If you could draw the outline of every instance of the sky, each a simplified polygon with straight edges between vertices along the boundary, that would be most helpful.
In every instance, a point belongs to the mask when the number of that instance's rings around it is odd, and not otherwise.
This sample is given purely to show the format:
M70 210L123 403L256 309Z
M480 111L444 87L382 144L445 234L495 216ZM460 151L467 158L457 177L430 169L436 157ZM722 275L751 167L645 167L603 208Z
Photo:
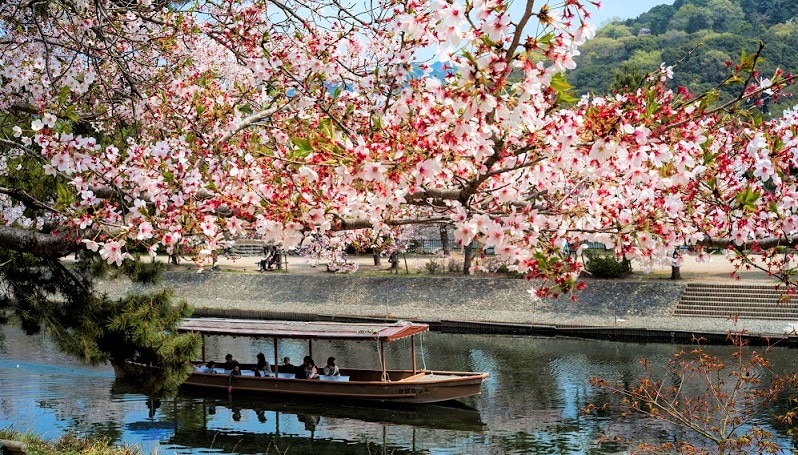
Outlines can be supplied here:
M666 1L660 0L601 0L602 7L597 11L591 6L593 13L591 18L594 25L598 27L602 25L610 19L619 17L623 19L634 18L656 6L662 4L673 4L673 0Z

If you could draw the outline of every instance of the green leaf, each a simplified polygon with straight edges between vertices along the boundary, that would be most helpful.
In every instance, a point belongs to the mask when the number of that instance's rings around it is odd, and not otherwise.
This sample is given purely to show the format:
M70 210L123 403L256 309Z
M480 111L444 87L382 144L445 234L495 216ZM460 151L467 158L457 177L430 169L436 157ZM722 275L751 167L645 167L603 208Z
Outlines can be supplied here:
M62 182L58 182L56 185L57 196L58 198L57 207L65 207L70 205L73 201L73 193L70 191L69 186Z
M312 151L312 146L311 148L310 140L306 138L294 137L291 140L292 142L299 150L304 151L308 151L308 152Z
M566 104L574 104L579 101L580 98L569 93L568 93L561 92L557 94L557 100L559 103Z
M735 84L742 84L744 81L744 79L738 75L734 75L727 79L725 83L728 85Z
M571 104L576 102L580 99L572 94L573 86L567 81L564 73L557 73L552 77L550 85L553 90L557 93L557 99L559 102Z
M551 43L553 38L554 38L554 34L550 32L538 38L537 37L537 42L541 44L548 45Z
M173 183L175 181L174 176L169 170L164 170L162 171L162 175L164 178L165 182L169 183Z
M320 120L319 127L325 137L332 139L334 138L335 128L335 124L328 118Z
M569 90L573 88L567 81L564 73L557 73L552 77L550 86L557 92L561 92Z
M650 118L654 116L654 115L660 107L659 103L657 101L657 94L655 89L651 87L651 89L647 91L646 98L646 109L647 117Z
M66 101L70 94L70 89L66 86L62 86L60 89L58 98L59 102L59 105L62 105L66 103Z
M464 50L463 55L471 64L475 66L477 65L475 57L469 52Z
M64 116L68 118L70 121L74 122L78 122L79 118L76 112L76 105L72 105L68 106L64 113Z
M757 201L761 195L758 191L754 191L750 188L747 188L743 191L742 191L735 196L735 200L740 204L741 208L748 211L753 211L756 209L755 205Z
M699 108L703 111L710 107L719 99L719 93L716 89L712 89L706 93L706 95L701 101Z
M304 138L295 137L291 139L296 148L289 154L289 158L293 160L306 158L313 150L309 139Z

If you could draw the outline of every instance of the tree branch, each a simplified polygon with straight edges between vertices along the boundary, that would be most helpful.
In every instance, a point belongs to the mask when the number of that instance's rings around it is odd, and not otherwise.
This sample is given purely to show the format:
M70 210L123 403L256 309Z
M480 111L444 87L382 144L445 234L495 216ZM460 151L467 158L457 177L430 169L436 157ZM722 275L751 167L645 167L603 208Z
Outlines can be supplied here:
M373 228L373 221L366 219L351 219L347 220L343 219L338 219L336 223L333 224L332 230L337 231L341 231L363 229L369 229ZM388 220L383 223L392 226L396 226L416 224L435 224L443 222L451 222L451 217L437 217L435 218L416 218L396 220Z
M59 258L75 252L81 250L81 244L70 238L62 234L47 234L9 226L0 225L0 246L12 250L31 254L38 257L47 258Z
M750 249L756 247L765 250L777 247L777 246L792 247L798 246L798 236L792 237L770 237L746 242L738 246L731 238L713 238L706 236L697 244L700 246L714 248L727 248L730 246L739 251Z
M429 189L423 191L410 194L405 197L405 201L408 203L413 203L418 201L422 201L426 199L455 200L459 200L462 190L436 189Z
M56 213L56 209L36 199L20 188L10 188L0 187L0 194L5 194L14 199L22 203L29 208L36 209L40 209Z
M511 62L516 50L520 43L520 40L523 35L523 31L527 23L533 14L534 2L533 0L527 0L525 10L514 32L512 41L507 50L505 57L505 62Z
M230 131L216 141L220 144L226 142L240 131L272 115L284 108L289 103L285 103L256 113L245 118Z

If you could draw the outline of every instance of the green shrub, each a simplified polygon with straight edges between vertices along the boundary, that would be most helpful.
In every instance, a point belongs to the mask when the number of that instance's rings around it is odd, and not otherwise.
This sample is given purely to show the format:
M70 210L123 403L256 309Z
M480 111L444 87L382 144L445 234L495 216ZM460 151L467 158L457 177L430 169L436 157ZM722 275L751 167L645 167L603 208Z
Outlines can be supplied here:
M435 259L431 259L427 262L426 262L424 266L427 271L431 274L435 274L441 271L443 271L444 268L442 263Z
M600 278L619 278L631 274L631 263L628 259L617 260L614 255L614 251L595 249L591 249L583 251L583 257L585 270L595 277Z

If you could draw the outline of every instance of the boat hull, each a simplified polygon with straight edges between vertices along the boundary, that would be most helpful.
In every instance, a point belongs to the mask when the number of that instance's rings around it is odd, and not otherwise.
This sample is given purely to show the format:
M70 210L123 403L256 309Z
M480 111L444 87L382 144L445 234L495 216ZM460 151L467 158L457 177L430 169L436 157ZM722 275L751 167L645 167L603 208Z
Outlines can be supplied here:
M480 394L481 386L487 374L481 373L463 375L449 372L425 372L423 375L410 380L388 381L351 381L346 382L247 376L233 376L217 374L193 373L182 385L198 389L226 390L231 393L240 392L285 397L296 396L383 402L410 403L432 403L458 399Z
M350 370L345 372L350 376L350 381L332 381L269 377L258 377L246 375L234 376L227 374L194 372L184 381L183 386L190 388L268 396L297 397L316 397L326 399L336 399L381 402L406 403L433 403L459 399L480 394L481 386L488 374L483 373L435 371L426 371L415 373L404 370L388 370L388 377L393 379L388 381L374 380L373 377L381 377L381 372L372 370ZM155 367L127 362L124 366L114 366L118 377L146 374L146 371Z

